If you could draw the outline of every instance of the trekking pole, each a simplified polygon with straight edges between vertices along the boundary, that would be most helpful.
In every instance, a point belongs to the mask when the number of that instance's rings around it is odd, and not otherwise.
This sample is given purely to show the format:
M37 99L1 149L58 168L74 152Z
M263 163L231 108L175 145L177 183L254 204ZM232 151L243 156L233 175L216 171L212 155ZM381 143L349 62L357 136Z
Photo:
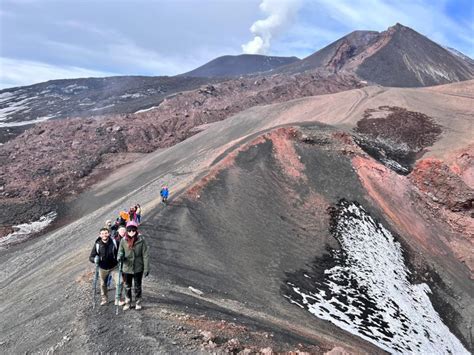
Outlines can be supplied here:
M95 274L93 284L93 291L92 289L93 295L93 309L95 309L96 303L97 284L97 282L99 275L99 256L97 256L94 258L95 264Z
M116 307L116 315L118 315L119 311L119 305L122 288L122 280L123 260L124 254L122 251L119 256L119 260L120 260L119 264L119 268L117 280L116 293L115 299Z

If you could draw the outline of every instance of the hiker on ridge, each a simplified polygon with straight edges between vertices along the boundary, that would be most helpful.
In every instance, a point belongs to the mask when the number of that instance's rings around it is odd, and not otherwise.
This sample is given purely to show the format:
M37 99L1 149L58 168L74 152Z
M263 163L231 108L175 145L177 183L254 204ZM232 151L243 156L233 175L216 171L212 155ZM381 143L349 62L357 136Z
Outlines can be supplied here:
M130 207L128 214L129 216L129 221L133 221L136 222L136 212L135 207Z
M120 243L118 255L119 255L119 262L123 261L123 276L125 284L125 290L126 294L125 303L123 310L127 310L131 308L132 298L132 280L134 285L134 290L136 302L135 307L136 311L142 309L142 280L143 276L147 277L149 273L149 255L148 246L143 237L143 236L138 233L138 226L136 222L132 221L127 223L126 229L127 231L125 237Z
M121 224L125 225L129 220L129 215L126 211L122 211L119 213L120 223L118 224L123 225Z
M167 186L165 186L167 185L163 186L160 192L160 196L162 197L162 202L165 203L167 202L169 195L169 191Z
M140 225L141 221L141 217L142 211L141 206L137 203L135 207L135 212L137 224Z
M101 293L101 306L108 303L108 291L107 287L109 274L114 279L116 279L117 267L117 255L118 247L116 241L110 237L109 229L105 227L100 229L99 236L95 242L89 258L92 263L95 263L95 258L98 257L99 272Z
M120 243L123 238L125 238L126 234L126 226L124 225L120 225L117 230L117 233L115 235L115 239L118 245Z

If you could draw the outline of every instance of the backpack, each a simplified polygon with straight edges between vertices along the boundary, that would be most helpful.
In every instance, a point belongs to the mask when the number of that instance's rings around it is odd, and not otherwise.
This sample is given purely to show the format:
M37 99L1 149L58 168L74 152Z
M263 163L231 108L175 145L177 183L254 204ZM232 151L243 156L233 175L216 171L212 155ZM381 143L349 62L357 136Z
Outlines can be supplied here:
M100 246L98 241L96 244L96 252L98 256L99 254L99 252ZM116 249L118 249L116 240L113 238L110 239L113 241L114 247Z

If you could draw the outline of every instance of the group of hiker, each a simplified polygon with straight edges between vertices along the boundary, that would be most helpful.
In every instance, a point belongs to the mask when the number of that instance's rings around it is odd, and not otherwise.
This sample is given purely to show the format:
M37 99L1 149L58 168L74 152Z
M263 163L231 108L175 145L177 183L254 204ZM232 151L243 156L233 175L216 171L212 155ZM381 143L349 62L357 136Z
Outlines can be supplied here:
M128 212L125 210L121 211L115 222L114 226L112 226L113 230L116 231L118 227L118 225L125 224L130 221L133 221L140 225L142 212L141 206L137 203L128 210ZM112 224L112 222L111 221L107 221L107 225Z
M95 242L90 255L90 261L96 264L96 268L98 272L95 277L100 279L101 301L101 305L108 305L108 278L111 276L116 286L116 291L115 306L123 306L124 311L130 309L132 305L132 283L134 287L135 299L135 309L139 311L142 307L141 301L142 291L142 280L143 276L147 277L149 273L149 255L148 246L145 240L138 230L138 223L132 220L118 227L117 232L113 237L111 230L107 227L100 228L99 237ZM125 287L125 301L122 297L122 291L124 285Z
M116 287L115 304L117 308L123 306L124 312L132 307L132 284L134 289L136 311L142 309L142 278L149 276L149 249L145 240L138 230L141 222L142 210L138 202L127 211L121 211L115 221L107 220L105 226L100 229L99 236L96 240L89 257L90 261L96 265L96 270L93 289L94 305L97 280L100 280L101 306L108 304L108 286L110 277ZM167 203L169 192L167 185L162 187L160 194L163 203ZM121 296L125 287L125 299Z

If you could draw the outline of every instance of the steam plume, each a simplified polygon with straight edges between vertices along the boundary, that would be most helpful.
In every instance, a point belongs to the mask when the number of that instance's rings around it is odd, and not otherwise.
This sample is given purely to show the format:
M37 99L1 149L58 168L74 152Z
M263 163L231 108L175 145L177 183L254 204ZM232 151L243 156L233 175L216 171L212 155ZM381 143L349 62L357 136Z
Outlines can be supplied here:
M293 21L301 5L302 0L262 0L260 8L264 13L269 14L267 18L257 21L251 26L250 30L254 35L254 39L242 45L243 52L247 54L266 54L270 48L272 38L287 25Z

